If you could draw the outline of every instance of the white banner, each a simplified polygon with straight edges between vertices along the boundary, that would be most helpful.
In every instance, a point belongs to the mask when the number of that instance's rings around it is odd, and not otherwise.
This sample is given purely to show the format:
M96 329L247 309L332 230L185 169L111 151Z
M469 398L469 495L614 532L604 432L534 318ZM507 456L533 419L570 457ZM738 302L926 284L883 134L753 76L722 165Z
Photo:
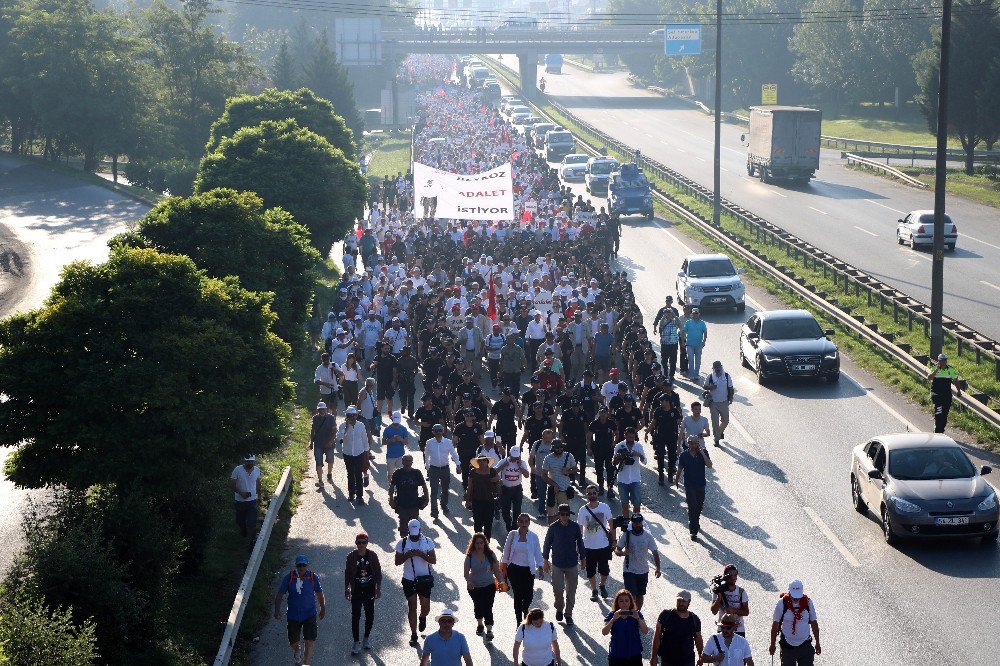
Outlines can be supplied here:
M488 171L477 174L464 175L443 171L414 161L413 169L414 179L414 212L419 218L428 209L434 210L434 216L439 218L501 221L514 221L514 202L513 198L511 164L505 164Z

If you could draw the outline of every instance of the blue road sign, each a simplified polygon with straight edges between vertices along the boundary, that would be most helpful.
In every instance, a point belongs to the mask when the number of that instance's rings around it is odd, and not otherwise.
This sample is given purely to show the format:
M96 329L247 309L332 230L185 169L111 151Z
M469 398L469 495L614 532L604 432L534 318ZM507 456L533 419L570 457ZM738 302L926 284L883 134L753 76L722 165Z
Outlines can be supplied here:
M670 56L678 56L699 55L701 51L701 24L667 24L664 28L664 54Z

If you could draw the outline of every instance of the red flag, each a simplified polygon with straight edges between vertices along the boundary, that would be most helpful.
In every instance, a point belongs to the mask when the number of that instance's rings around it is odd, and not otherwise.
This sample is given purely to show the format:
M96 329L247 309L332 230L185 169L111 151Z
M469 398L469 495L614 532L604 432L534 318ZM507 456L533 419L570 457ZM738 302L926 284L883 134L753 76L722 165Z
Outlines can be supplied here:
M361 223L359 223L356 231L356 235L359 240L363 235L364 231Z
M496 294L492 269L490 273L488 296L489 300L487 313L490 319L496 321L498 313L497 308Z

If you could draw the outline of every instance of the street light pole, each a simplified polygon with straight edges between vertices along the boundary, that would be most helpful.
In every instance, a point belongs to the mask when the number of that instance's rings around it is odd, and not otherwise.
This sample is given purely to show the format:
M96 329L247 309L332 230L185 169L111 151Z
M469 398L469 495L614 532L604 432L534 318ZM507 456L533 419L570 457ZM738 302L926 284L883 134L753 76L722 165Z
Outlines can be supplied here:
M943 7L939 70L939 85L937 105L937 148L935 172L934 229L931 285L930 340L930 355L933 361L942 351L944 342L943 327L944 264L944 237L947 169L948 105L952 0L944 0Z
M722 64L722 0L716 0L716 8L717 12L716 23L715 85L714 116L714 155L713 178L713 224L717 226L720 224L721 201L721 120L722 86L721 76Z

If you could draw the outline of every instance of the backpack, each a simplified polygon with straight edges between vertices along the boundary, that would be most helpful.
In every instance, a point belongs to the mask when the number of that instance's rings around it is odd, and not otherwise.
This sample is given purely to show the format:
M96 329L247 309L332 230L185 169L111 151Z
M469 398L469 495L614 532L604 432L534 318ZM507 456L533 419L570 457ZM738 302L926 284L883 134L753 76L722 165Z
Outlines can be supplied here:
M786 613L793 610L791 597L787 593L783 593L778 596L782 601L783 605L781 613L778 620L779 625L782 624ZM799 600L800 613L808 613L811 621L812 615L809 610L810 598L804 594ZM793 613L793 622L792 631L794 632L797 621ZM782 631L782 639L784 639L783 629Z

